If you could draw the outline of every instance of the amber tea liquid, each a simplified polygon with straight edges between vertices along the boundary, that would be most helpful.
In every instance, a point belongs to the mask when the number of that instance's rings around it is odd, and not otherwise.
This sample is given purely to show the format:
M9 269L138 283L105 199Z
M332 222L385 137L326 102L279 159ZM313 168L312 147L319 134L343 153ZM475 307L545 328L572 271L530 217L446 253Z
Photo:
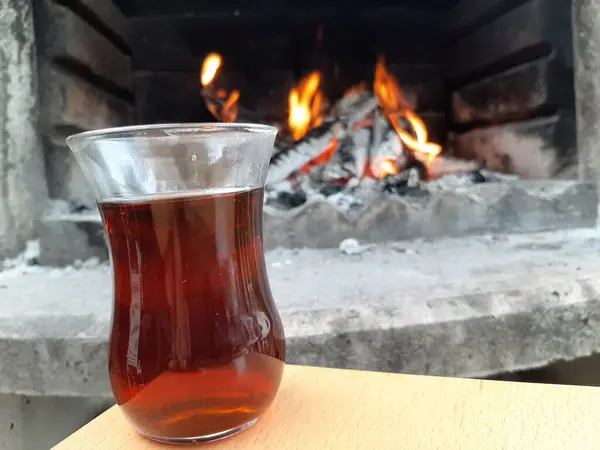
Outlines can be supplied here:
M136 199L101 201L100 207L105 220L114 268L115 302L109 354L110 379L118 404L142 433L163 439L210 435L242 426L258 418L272 401L281 380L285 350L283 330L268 285L261 238L263 189L233 191L215 190L166 196L152 196Z

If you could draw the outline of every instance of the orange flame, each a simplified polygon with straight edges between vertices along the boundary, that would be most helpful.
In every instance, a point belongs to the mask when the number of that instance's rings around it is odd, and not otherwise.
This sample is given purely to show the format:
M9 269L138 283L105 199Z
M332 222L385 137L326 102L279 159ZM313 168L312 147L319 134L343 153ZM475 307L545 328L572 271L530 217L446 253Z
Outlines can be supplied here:
M414 153L417 158L428 164L432 162L440 153L442 148L439 144L433 143L428 141L428 134L426 126L420 117L413 112L407 110L404 115L404 116L409 122L416 137L413 137L411 134L399 127L397 120L392 121L395 129L403 143L405 145Z
M396 79L387 69L383 58L379 58L375 69L374 86L374 92L382 109L392 124L403 144L411 150L417 159L422 160L428 164L435 159L442 149L440 145L428 141L428 134L426 126L421 118L411 110L410 104L405 97ZM414 135L401 128L399 122L402 117L407 119L414 133Z
M398 173L398 170L394 159L387 158L375 161L373 175L377 178L382 178L388 175L394 175Z
M375 70L373 89L376 96L381 107L386 114L397 113L402 113L410 108L410 104L403 94L395 77L386 69L384 57L380 57L376 65Z
M209 85L213 82L216 77L217 73L221 66L222 62L222 58L220 54L216 53L211 53L206 56L203 62L201 70L201 84L205 87Z
M288 101L289 112L288 123L290 129L294 140L299 140L313 127L322 123L322 114L324 107L325 100L323 94L319 89L321 81L321 73L314 71L302 78L296 86L290 90Z
M223 89L215 89L214 84L222 64L222 57L217 53L211 53L204 58L200 74L200 81L203 87L203 95L208 109L215 118L224 122L230 123L236 121L239 111L238 102L240 95L239 90L234 90L229 93Z

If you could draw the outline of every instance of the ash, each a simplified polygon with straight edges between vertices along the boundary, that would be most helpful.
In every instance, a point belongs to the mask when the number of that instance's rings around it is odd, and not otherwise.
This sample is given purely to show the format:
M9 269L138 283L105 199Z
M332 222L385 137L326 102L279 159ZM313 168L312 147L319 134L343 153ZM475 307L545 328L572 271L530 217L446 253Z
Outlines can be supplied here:
M327 201L343 212L358 211L371 201L383 195L398 196L425 197L435 192L461 189L480 183L503 181L511 177L484 170L478 162L458 159L441 154L430 160L423 160L428 156L411 151L403 145L398 133L416 134L408 121L400 121L401 131L396 130L379 106L376 97L370 92L359 92L343 97L333 110L335 115L326 119L297 142L276 143L276 152L271 160L266 182L266 204L278 210L290 210L315 201Z
M450 191L457 191L477 184L512 180L518 178L481 170L475 170L469 172L445 175L435 180L429 181L423 178L421 169L412 167L396 175L388 175L379 180L367 178L361 180L355 179L345 185L327 185L317 186L308 179L304 179L293 182L289 181L273 186L268 186L266 204L279 210L291 210L304 204L321 200L325 200L343 212L358 211L371 202L383 195L418 198L428 196L435 192Z

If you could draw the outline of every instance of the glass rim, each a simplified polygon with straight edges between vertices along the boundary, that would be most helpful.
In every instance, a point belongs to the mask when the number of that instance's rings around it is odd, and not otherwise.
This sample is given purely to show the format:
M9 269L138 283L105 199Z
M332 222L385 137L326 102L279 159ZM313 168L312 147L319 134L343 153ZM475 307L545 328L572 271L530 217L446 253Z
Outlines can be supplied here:
M185 136L210 136L209 132L205 134L201 131L207 131L234 132L261 135L275 135L279 130L274 126L255 123L235 123L213 122L193 122L191 123L168 123L124 126L118 127L112 127L86 131L71 135L66 138L66 143L73 149L72 144L76 145L88 140L114 139L123 138L150 138L158 136L145 136L144 132L153 131L171 131L174 137L178 135Z

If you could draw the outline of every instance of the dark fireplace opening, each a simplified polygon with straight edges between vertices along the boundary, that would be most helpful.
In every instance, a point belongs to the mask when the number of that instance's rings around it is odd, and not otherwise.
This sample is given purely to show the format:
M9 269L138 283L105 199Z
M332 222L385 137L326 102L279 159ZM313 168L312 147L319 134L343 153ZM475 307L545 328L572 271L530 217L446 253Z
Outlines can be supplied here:
M132 53L137 121L141 123L178 122L215 120L202 97L199 75L203 59L213 51L223 57L221 79L229 89L238 91L242 120L285 122L290 89L312 70L321 72L321 89L332 104L347 90L361 81L371 86L378 57L384 56L387 68L395 77L401 89L427 127L429 140L442 146L444 155L476 160L490 170L513 173L525 178L574 177L576 160L571 9L570 1L534 0L498 0L483 2L478 0L374 1L358 9L337 1L309 5L289 2L274 7L265 3L231 1L213 5L201 5L190 1L150 2L138 0L114 0L130 20L129 40Z

